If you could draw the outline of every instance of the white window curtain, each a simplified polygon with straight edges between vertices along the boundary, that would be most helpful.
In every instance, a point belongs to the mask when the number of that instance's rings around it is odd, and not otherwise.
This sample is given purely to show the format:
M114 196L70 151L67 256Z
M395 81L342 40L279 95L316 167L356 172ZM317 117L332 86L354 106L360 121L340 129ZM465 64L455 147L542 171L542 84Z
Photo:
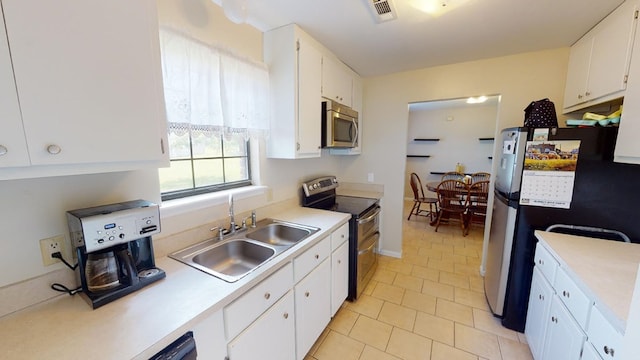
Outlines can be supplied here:
M220 134L241 134L247 139L251 137L264 137L268 135L269 127L269 74L266 66L234 55L168 29L161 29L160 38L163 76L166 108L170 131L180 135L188 131L201 133L209 136Z

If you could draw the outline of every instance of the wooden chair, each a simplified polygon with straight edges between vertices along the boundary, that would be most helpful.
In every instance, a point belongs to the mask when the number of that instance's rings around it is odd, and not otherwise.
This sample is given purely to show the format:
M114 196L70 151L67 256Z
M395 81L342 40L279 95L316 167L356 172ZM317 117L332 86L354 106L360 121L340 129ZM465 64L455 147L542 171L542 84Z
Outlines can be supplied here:
M469 188L468 195L467 222L466 231L468 235L470 226L473 224L478 224L484 226L486 217L489 188L489 180L474 182Z
M441 176L441 181L450 180L458 180L462 181L465 176L463 173L452 171L454 172L447 172Z
M411 173L410 180L410 185L412 189L414 196L414 203L411 211L409 215L407 220L411 220L410 219L412 215L421 216L429 216L430 221L434 221L434 217L438 211L437 202L437 198L425 197L423 187L421 181L419 177L416 173ZM425 210L419 209L423 203L429 205L429 210Z
M438 203L439 207L438 218L435 227L436 233L444 217L447 220L460 220L463 236L467 236L465 214L467 210L468 194L468 188L466 184L459 180L444 180L438 185L437 189Z
M472 184L481 181L489 181L490 179L490 173L484 172L478 172L471 175L472 181L471 179Z

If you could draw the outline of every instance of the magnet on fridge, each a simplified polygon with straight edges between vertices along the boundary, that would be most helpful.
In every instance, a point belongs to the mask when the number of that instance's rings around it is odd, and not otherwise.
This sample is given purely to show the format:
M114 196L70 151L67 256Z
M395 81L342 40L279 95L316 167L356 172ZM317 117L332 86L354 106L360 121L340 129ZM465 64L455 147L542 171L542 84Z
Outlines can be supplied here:
M503 154L515 154L516 144L517 143L513 140L508 140L503 143Z

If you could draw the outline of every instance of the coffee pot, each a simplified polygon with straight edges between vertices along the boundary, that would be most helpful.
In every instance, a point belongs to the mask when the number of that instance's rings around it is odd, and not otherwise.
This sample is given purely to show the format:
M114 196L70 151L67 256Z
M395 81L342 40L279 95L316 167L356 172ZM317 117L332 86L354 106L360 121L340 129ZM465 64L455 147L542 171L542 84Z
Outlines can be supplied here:
M78 260L78 267L76 271L77 284L83 289L80 293L94 309L129 294L166 277L165 272L155 266L151 235L161 232L158 205L142 200L126 202L68 211L67 217L71 238Z

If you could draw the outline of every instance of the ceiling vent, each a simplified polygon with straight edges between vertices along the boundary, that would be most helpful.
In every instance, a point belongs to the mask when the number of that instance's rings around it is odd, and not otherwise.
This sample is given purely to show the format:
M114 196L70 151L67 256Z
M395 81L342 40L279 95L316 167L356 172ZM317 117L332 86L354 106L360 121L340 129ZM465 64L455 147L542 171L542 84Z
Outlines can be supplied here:
M394 4L391 0L368 0L374 12L374 16L377 22L379 23L396 19L397 16Z

